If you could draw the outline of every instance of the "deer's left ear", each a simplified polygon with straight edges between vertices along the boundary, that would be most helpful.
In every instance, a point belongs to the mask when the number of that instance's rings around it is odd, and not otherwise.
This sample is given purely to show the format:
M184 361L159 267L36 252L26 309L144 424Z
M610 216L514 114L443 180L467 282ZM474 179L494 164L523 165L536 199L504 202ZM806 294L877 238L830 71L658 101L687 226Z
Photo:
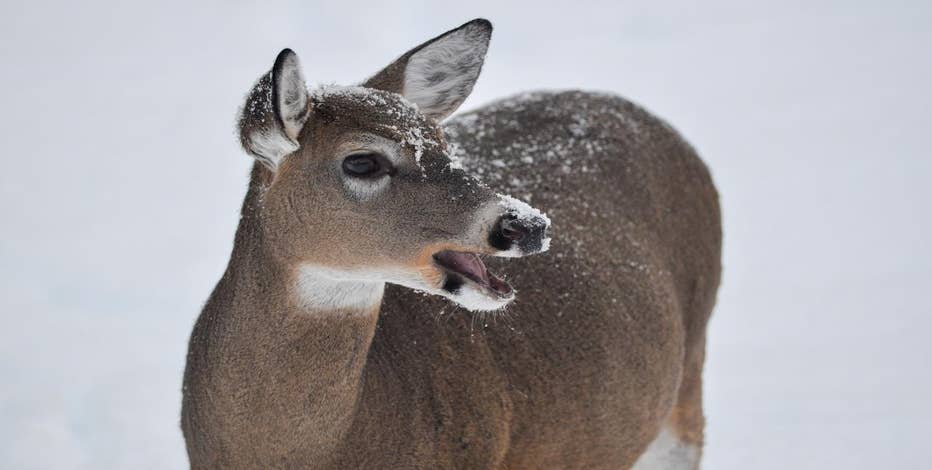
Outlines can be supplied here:
M481 70L492 31L492 24L484 19L476 19L426 42L412 49L364 83L364 86L398 93L417 105L424 114L438 121L442 120L454 112L470 94Z
M277 57L272 69L260 78L248 96L239 120L240 139L244 149L274 172L282 159L299 148L298 136L308 117L308 94L305 81L297 55L289 49L284 49Z

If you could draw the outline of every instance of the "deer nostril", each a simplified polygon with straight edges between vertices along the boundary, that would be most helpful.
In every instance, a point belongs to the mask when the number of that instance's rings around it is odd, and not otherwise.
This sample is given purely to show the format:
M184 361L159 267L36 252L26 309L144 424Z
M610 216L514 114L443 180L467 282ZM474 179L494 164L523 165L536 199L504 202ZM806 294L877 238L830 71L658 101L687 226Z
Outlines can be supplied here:
M514 242L519 242L525 238L528 232L526 228L522 226L515 218L502 218L500 225L500 231L503 237Z
M520 256L519 253L528 254L536 253L546 249L545 244L550 240L545 236L550 222L545 218L537 216L520 216L514 213L507 213L500 217L489 233L488 240L491 247L509 254L503 256Z

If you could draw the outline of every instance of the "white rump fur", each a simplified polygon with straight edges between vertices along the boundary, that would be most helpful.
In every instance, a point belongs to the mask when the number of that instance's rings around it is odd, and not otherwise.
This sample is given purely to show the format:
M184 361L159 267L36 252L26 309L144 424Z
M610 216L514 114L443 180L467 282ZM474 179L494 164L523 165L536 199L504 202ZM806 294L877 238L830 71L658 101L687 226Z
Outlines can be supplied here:
M700 453L698 447L680 441L670 429L664 426L635 464L632 470L694 470L698 469Z
M429 43L410 57L405 70L403 96L417 105L424 114L439 121L453 113L471 92L480 72L488 46L491 30L489 23L482 21L473 21Z

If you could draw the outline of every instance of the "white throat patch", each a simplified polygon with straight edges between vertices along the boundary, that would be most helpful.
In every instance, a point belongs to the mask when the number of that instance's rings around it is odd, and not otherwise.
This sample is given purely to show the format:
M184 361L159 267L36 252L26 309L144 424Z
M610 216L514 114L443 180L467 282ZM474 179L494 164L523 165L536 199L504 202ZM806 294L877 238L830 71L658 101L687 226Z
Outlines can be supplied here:
M304 265L299 268L296 277L295 293L298 305L309 311L357 310L369 312L372 308L377 308L381 302L384 291L384 282L375 280L367 280L363 278L354 278L347 273L314 265Z

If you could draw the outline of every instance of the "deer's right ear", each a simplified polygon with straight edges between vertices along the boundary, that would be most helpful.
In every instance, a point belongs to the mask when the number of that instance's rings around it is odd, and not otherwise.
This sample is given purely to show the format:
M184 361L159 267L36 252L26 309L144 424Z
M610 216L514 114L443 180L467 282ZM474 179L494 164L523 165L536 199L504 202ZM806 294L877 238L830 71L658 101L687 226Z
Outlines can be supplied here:
M299 148L298 136L308 117L308 94L305 81L297 55L291 49L284 49L279 54L271 71L260 78L246 99L239 121L240 140L244 149L269 168L274 171L282 159Z
M454 112L470 94L481 70L492 32L492 24L486 19L476 19L426 42L409 51L364 83L366 87L398 93L415 104L426 115L438 121L442 120Z

